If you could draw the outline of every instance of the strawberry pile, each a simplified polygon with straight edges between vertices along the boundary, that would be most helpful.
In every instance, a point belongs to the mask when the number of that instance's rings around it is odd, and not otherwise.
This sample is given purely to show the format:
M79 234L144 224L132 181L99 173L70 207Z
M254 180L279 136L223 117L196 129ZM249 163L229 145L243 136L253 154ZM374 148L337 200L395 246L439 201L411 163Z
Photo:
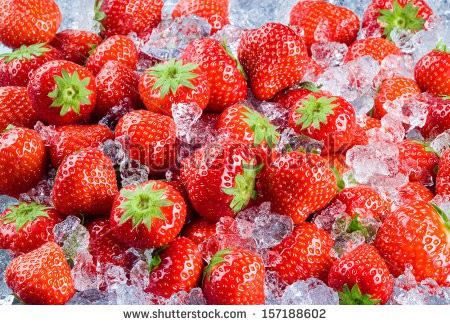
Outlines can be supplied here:
M0 196L8 204L0 214L0 249L12 256L1 279L20 302L31 304L102 303L89 296L93 291L107 303L175 304L285 304L290 303L401 304L410 290L420 291L448 304L450 289L450 48L440 39L424 54L414 44L446 25L426 0L373 0L360 17L350 9L322 0L298 0L284 19L290 23L270 22L246 29L231 25L229 1L179 0L168 17L163 14L163 0L96 0L94 11L98 32L60 28L63 17L55 0L0 0L0 42L12 50L0 56ZM191 39L179 48L162 58L145 51L156 38L163 43L164 26L181 26L190 19L208 26L207 35L195 35L195 25L176 32ZM304 295L310 300L295 300Z

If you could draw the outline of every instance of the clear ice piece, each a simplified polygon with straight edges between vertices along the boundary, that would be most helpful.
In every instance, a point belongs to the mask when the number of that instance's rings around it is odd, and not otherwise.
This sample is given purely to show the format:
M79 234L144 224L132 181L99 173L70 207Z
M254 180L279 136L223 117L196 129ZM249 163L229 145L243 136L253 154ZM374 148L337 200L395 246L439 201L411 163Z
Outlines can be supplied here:
M320 280L313 278L311 278L305 281L298 281L287 287L284 292L281 301L282 305L337 305L339 302L339 298L337 292L332 289L325 284Z

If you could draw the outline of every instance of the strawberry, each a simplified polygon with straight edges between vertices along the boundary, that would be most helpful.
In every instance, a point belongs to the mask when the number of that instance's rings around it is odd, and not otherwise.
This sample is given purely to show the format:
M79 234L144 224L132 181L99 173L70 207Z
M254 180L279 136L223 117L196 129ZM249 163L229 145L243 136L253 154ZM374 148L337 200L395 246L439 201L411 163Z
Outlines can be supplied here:
M337 183L336 178L327 161L316 154L308 154L300 152L289 152L277 158L273 162L262 175L260 180L263 197L271 201L271 207L273 212L288 216L292 218L295 224L299 224L306 220L310 214L323 208L329 203L336 193L337 189Z
M440 41L436 48L436 49L423 56L417 63L414 69L414 75L418 85L424 92L428 92L435 96L450 96L450 50Z
M99 216L109 214L113 201L114 197L118 191L116 177L113 165L110 159L99 149L87 148L76 152L66 157L62 162L58 169L55 179L51 195L54 206L61 213L65 215L92 216Z
M9 47L18 48L22 45L30 45L38 43L43 43L51 41L55 36L62 20L62 16L58 6L54 0L0 0L0 42Z
M340 175L342 175L351 169L346 163L346 159L345 155L337 153L338 154L334 154L322 155L322 159L323 158L328 161L330 168L335 169L335 173L336 172Z
M116 238L121 242L139 249L156 248L170 243L180 232L184 224L186 215L186 205L183 198L180 193L171 186L164 182L154 181L149 181L139 185L130 185L125 187L115 196L110 216L111 228Z
M364 115L360 115L356 117L356 122L353 139L352 146L360 145L365 146L369 144L369 136L367 132L370 130L383 127L379 119L371 117Z
M55 38L54 38L50 44L51 45L56 48L62 53L62 57L64 60L71 61L80 65L84 65L85 64L91 50L99 45L103 41L100 37L94 33L82 30L70 29L66 29L56 34Z
M344 62L348 62L365 56L370 56L380 64L388 55L395 55L399 56L403 55L400 49L391 41L378 37L374 37L372 38L361 39L354 42L349 48L347 54L344 59Z
M386 261L390 271L395 277L400 276L408 265L412 267L412 272L418 282L429 278L433 279L440 285L448 286L450 283L450 265L449 222L447 217L443 212L424 201L416 201L400 207L394 211L385 219L376 236L374 243L380 254Z
M49 241L54 241L53 231L53 227L62 221L62 217L55 209L41 205L39 205L34 202L28 203L21 202L18 204L7 207L0 217L0 249L9 249L15 252L22 253L26 253L39 247Z
M229 248L217 252L212 258L209 264L204 270L202 290L208 304L213 305L256 305L265 303L264 285L265 269L262 261L259 255L247 249L239 248Z
M388 102L393 101L400 99L405 99L414 97L421 94L421 90L415 81L411 79L404 77L395 77L384 80L380 86L377 94L374 99L375 103L373 111L373 117L379 119L380 119L388 113L383 106Z
M164 3L162 0L96 0L95 5L95 20L99 21L101 25L100 30L100 35L105 38L115 35L127 35L134 32L139 35L153 29L155 27L160 23L161 19L162 10Z
M445 151L445 152L442 156L439 162L438 168L438 172L436 180L436 194L438 195L450 197L450 149Z
M427 139L432 140L440 134L447 130L450 123L450 97L436 97L425 93L420 99L426 106L427 104L428 114L426 120L425 125L419 129L422 135Z
M182 237L178 237L172 241L161 250L154 255L150 267L149 284L144 291L169 299L171 295L181 291L189 292L192 289L197 286L201 278L203 267L203 260L196 244L190 239Z
M336 261L335 261L330 270L328 277L328 285L333 288L339 291L340 304L347 305L363 305L386 304L393 292L394 282L387 266L374 246L367 244L362 244Z
M173 179L169 181L167 180L158 180L161 182L166 183L170 185L181 194L186 204L186 223L192 219L195 213L195 212L190 201L189 202L189 197L187 192L182 182L178 179Z
M30 75L38 68L48 61L62 59L62 54L55 48L49 45L42 43L27 46L23 45L18 49L10 53L1 54L0 65L0 86L21 86L26 87L29 81Z
M199 38L190 42L182 54L181 59L185 62L192 62L198 64L203 72L207 75L209 82L211 92L207 110L214 112L221 112L226 108L238 102L246 99L247 91L247 84L242 67L233 55L225 42L220 43L219 41L209 38Z
M333 258L330 253L333 246L334 242L329 233L322 229L318 228L314 223L304 222L295 227L291 235L286 238L272 250L280 254L281 260L277 265L271 268L277 272L286 283L291 284L297 281L303 281L313 277L326 282L329 270L333 263Z
M256 98L260 100L268 100L275 96L276 93L288 88L301 81L306 71L308 65L309 59L306 47L303 39L290 28L279 23L267 23L261 27L246 32L239 43L238 50L238 58L248 76L252 91Z
M93 114L96 119L99 119L105 116L112 107L122 105L126 100L130 100L130 105L134 108L140 108L141 102L138 90L139 77L135 72L125 65L117 61L108 61L105 64L96 76L95 79L97 95L97 102Z
M175 18L184 16L195 15L202 18L206 19L211 26L211 34L213 34L220 30L226 25L230 23L228 18L229 14L228 12L229 2L228 0L214 1L216 0L180 0L176 5L172 13L172 17Z
M46 168L47 156L44 142L37 132L30 129L19 127L15 127L0 134L0 193L16 197L21 193L26 192L35 186L39 182L46 172Z
M68 125L64 126L59 126L55 128L55 133L50 142L49 148L49 153L52 164L55 168L58 168L65 157L82 149L90 147L96 147L102 143L109 139L113 139L114 135L108 127L101 125Z
M17 296L26 304L41 305L64 305L76 293L70 268L66 260L62 250L55 242L49 242L28 253L16 257L8 266L5 273L5 279L6 283Z
M154 66L148 70L140 77L139 84L139 92L142 100L148 110L154 112L172 116L171 108L173 104L182 103L197 103L202 110L207 106L210 96L210 86L206 75L196 63L185 63L181 60L173 59Z
M427 202L431 201L434 197L433 192L422 184L417 182L409 182L398 188L398 192L396 198L396 203L398 206L407 205L415 201L420 200Z
M8 125L13 125L19 127L33 128L38 120L37 114L32 105L26 87L6 86L8 87L0 87L0 130L6 129Z
M104 40L101 44L96 47L88 58L85 67L91 71L93 75L97 75L105 63L111 60L120 62L133 70L136 70L139 55L136 46L130 38L120 35L114 35Z
M72 62L63 60L56 60L45 63L32 74L27 88L33 107L38 115L39 119L49 124L60 125L73 123L88 120L91 113L94 108L96 100L95 80L89 70Z
M150 168L150 173L154 175L159 175L164 173L176 163L176 154L178 146L176 135L175 123L170 117L152 112L141 110L129 112L119 120L115 132L116 138L125 135L130 136L130 158L139 161Z
M399 152L399 171L404 174L409 176L409 181L414 182L420 182L426 185L431 185L436 175L435 169L437 168L439 162L439 158L432 148L425 143L413 140L405 140L397 144Z
M299 27L303 32L306 45L310 50L312 44L332 42L344 43L348 45L352 44L356 40L360 27L360 22L358 16L349 9L323 1L301 1L294 6L290 13L290 25Z
M324 92L319 89L315 84L308 82L300 83L300 87L296 88L293 88L283 92L279 92L271 101L278 103L287 108L291 108L295 106L302 100L306 98L310 95L314 93L319 93L325 95L329 95L329 93Z
M229 140L224 140L199 149L191 156L182 160L181 165L181 180L185 186L195 210L203 217L208 219L217 221L223 216L234 217L237 213L253 203L257 195L255 188L256 177L262 168L262 165L258 165L254 156L254 152L245 143Z
M182 235L187 238L188 238L198 245L207 239L216 234L216 223L215 221L200 217L192 221L183 228Z

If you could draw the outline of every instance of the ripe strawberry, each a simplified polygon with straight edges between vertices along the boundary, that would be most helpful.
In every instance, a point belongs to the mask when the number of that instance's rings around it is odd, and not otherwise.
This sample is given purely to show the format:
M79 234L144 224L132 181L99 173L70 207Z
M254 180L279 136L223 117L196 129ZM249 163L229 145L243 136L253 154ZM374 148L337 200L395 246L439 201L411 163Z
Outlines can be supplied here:
M349 9L323 1L301 1L294 6L290 13L290 25L298 26L303 32L305 43L309 50L313 43L322 43L333 42L344 43L348 45L352 44L356 40L360 26L360 22L358 16Z
M140 108L141 102L138 90L139 77L135 72L125 65L117 61L108 61L105 64L96 76L95 79L97 95L97 102L93 114L96 119L99 119L105 116L111 108L122 104L128 99L132 108Z
M114 135L108 127L101 125L68 125L64 126L59 126L55 128L55 134L52 138L49 145L49 153L52 164L55 168L59 167L65 157L78 151L90 147L96 147L102 143L109 139L113 139Z
M248 76L251 88L256 98L260 100L268 100L275 96L276 93L288 88L301 81L306 71L308 65L309 59L306 47L303 39L290 28L284 25L277 23L268 23L259 28L251 30L245 33L239 44L238 51L238 58Z
M88 120L91 113L94 108L96 100L95 81L91 73L85 68L69 61L59 60L55 60L46 63L36 70L32 75L27 88L33 107L38 115L39 119L49 124L59 125L70 124Z
M29 45L48 42L52 40L57 32L62 20L62 16L58 6L54 0L0 0L0 42L9 47L18 48L22 45Z
M206 19L211 26L211 34L213 34L220 30L226 25L230 23L228 18L229 14L228 12L229 2L228 0L217 1L213 0L180 0L176 5L173 11L172 16L174 18L185 16L194 15Z
M139 92L142 100L148 110L154 112L172 116L171 108L173 104L182 103L197 103L202 110L207 106L210 96L210 87L207 76L197 64L191 63L184 64L183 61L173 59L154 66L145 72L141 77L139 81Z
M356 122L353 139L352 146L360 145L365 146L369 144L369 138L368 131L373 129L382 127L381 121L379 119L371 117L364 115L360 115L356 117Z
M76 291L70 269L62 250L55 242L48 242L37 249L25 254L16 257L8 266L5 273L5 279L6 283L17 296L26 304L41 305L63 305L72 298Z
M449 68L450 64L450 50L440 42L436 48L436 49L427 54L418 61L414 69L414 75L418 85L424 92L428 92L435 96L450 96L450 72Z
M432 140L440 134L447 130L450 123L450 97L436 97L426 93L421 96L420 101L427 105L428 113L426 120L425 125L419 129L422 135L427 139Z
M180 193L171 186L164 182L154 181L149 181L139 185L130 185L125 187L115 196L113 205L110 216L111 228L116 238L123 243L130 245L138 249L144 249L160 247L169 243L179 234L184 224L186 215L186 205L183 198Z
M384 80L380 86L379 90L377 94L374 99L375 103L373 111L373 117L379 119L380 119L388 113L383 106L388 102L396 100L401 99L411 98L420 94L421 94L421 90L415 81L411 79L403 77L395 77Z
M376 236L374 243L380 254L386 261L390 271L395 277L400 276L408 265L412 266L412 272L418 282L428 278L432 278L440 285L448 286L450 283L450 257L449 230L448 219L442 212L442 215L428 203L423 201L417 201L402 206L393 212L385 219Z
M346 57L344 58L344 62L348 62L365 56L370 56L374 59L380 63L389 55L395 55L399 56L403 55L400 49L392 42L388 40L382 38L376 37L371 38L361 39L354 42L349 48Z
M280 254L282 260L276 266L272 267L281 277L286 283L291 284L297 281L304 280L314 277L326 282L329 270L334 260L330 253L333 246L334 242L329 233L322 229L318 228L314 223L304 222L295 227L291 235L286 238L272 250Z
M397 206L407 205L415 201L420 200L427 202L431 201L434 197L433 192L422 184L417 182L409 182L398 188L398 192L396 198L396 202Z
M16 197L21 193L26 192L35 186L39 182L46 172L46 167L47 157L44 142L36 131L30 129L19 127L15 127L0 134L0 193Z
M100 35L105 38L115 35L127 35L133 32L139 35L154 28L160 23L161 19L162 10L164 3L162 0L96 0L95 5L95 19L101 23L100 31Z
M306 99L310 95L314 93L319 93L323 95L331 95L330 93L322 91L315 84L308 82L304 82L306 83L301 83L299 88L293 88L288 90L284 92L279 92L271 101L278 103L282 105L287 108L291 108L297 105L301 100Z
M99 45L94 50L87 60L86 64L86 68L91 71L93 75L97 75L105 63L111 60L119 62L127 66L132 70L136 70L139 55L136 46L130 38L120 35L115 35L106 39Z
M181 194L186 204L186 223L192 219L194 217L195 211L189 199L188 193L184 187L183 183L178 179L173 179L169 181L167 180L158 180L161 182L166 183L170 185Z
M92 216L99 216L109 214L113 201L114 197L118 191L116 177L113 165L110 159L99 149L87 148L74 153L66 157L62 162L57 172L52 193L52 200L55 207L59 212L65 215Z
M253 151L245 143L229 140L225 140L209 145L198 150L191 156L182 160L181 165L181 180L185 186L195 210L203 217L208 219L217 221L223 216L233 217L240 211L244 209L256 199L257 194L255 189L255 185L257 174L262 170L262 165L257 166Z
M176 155L178 144L176 136L176 130L174 121L170 117L163 115L143 110L139 110L128 113L120 119L115 130L115 134L116 138L124 135L129 135L131 148L130 153L130 158L139 161L150 168L150 173L154 175L160 175L164 173L176 163Z
M300 152L289 152L277 158L273 162L262 175L260 182L263 196L272 202L271 208L273 212L288 216L292 218L295 224L299 224L306 220L310 214L323 208L329 203L336 193L337 189L337 183L336 178L327 161L316 154L307 154Z
M322 159L323 158L328 161L330 168L335 169L335 170L339 175L343 175L343 174L351 169L346 163L346 159L345 155L337 153L338 154L334 154L322 155Z
M442 156L439 162L438 168L438 172L436 180L436 193L437 195L446 196L450 198L450 149L445 151L445 152Z
M394 286L394 282L387 266L374 246L367 244L362 244L336 261L335 261L330 270L328 277L328 285L333 288L339 291L340 304L349 305L363 305L386 304L392 294Z
M182 237L178 237L172 241L159 252L154 255L152 260L148 286L144 291L169 299L171 295L181 291L189 292L192 289L197 286L201 278L203 267L203 262L201 254L196 245L192 240Z
M439 158L432 148L425 143L412 140L404 140L397 145L399 152L399 171L404 174L409 176L409 181L414 182L420 182L425 185L429 185L433 184L433 180L436 175L435 169L437 168L439 162Z
M247 249L239 248L229 248L217 252L212 258L209 264L204 271L202 290L208 304L213 305L250 305L265 304L264 286L265 270L263 263L259 255Z
M8 125L13 125L19 127L33 128L38 120L37 114L31 104L31 102L27 92L27 88L23 87L9 86L7 87L0 87L0 130L6 129Z
M38 68L48 61L62 59L62 54L55 48L49 45L42 43L38 44L35 44L28 46L23 45L18 49L11 53L0 54L0 61L0 86L21 86L26 87L29 81L30 75Z
M66 29L56 34L55 38L54 38L50 44L51 45L56 48L62 53L62 57L64 60L71 61L80 65L84 65L86 61L89 56L89 53L93 48L98 46L102 41L100 37L94 33L82 30Z
M225 42L220 43L219 41L209 38L200 38L194 40L188 44L181 57L184 62L192 62L198 64L203 72L207 75L209 81L211 92L207 110L214 112L221 112L226 108L238 102L246 99L247 91L247 84L242 67L233 55Z
M215 221L200 217L192 221L183 228L182 235L187 238L188 238L198 245L215 234L216 232L216 223Z
M39 247L49 241L54 241L53 231L53 227L62 221L62 218L56 210L33 202L29 204L22 202L18 204L7 207L0 217L0 249L9 249L15 252L22 253L26 253Z

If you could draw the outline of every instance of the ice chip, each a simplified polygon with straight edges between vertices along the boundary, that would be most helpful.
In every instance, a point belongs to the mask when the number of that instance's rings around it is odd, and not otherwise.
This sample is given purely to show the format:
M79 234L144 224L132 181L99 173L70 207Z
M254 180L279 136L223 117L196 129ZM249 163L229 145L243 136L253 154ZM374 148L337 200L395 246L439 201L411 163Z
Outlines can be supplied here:
M203 242L199 244L199 248L202 253L203 259L208 263L209 263L214 254L219 251L225 249L232 247L244 248L248 249L252 251L256 251L256 245L253 239L250 238L246 239L242 238L237 234L232 233L228 234L216 234L210 237Z
M284 291L287 286L287 284L276 271L270 270L266 270L265 279L264 289L266 298L266 305L274 305L281 304L281 299L283 295Z
M117 305L143 305L147 304L147 299L146 295L141 288L131 285L130 286L124 283L121 283L114 286L114 289L110 292L115 294L116 300Z
M329 232L332 228L337 219L341 217L346 214L346 205L339 200L337 200L330 204L326 207L315 215L313 220L316 225L320 228L325 230Z
M141 290L145 290L148 287L149 283L149 267L147 262L140 260L133 267L130 272L130 278L131 284L141 289Z
M59 7L61 11L63 19L59 30L70 29L76 29L90 31L95 33L99 32L99 25L94 19L94 7L97 0L80 0L76 1L66 0L55 0Z
M343 65L344 58L348 51L348 47L346 44L333 42L327 42L325 43L317 43L312 45L311 48L312 58L322 67L326 69L330 67L334 67Z
M278 142L276 146L276 150L281 153L285 153L291 150L296 151L300 149L307 153L314 152L319 153L322 149L324 145L323 142L315 140L304 135L297 134L294 130L290 128L286 128L281 134Z
M74 216L68 216L65 220L58 224L54 226L53 232L54 232L55 241L62 246L62 249L66 257L66 258L74 260L77 256L79 254L83 252L87 252L88 247L89 243L89 233L85 227L81 223L80 219Z
M125 135L118 137L114 140L106 140L104 143L100 144L99 149L105 153L111 160L114 165L121 165L127 162L129 158L130 144L130 139L129 135Z
M189 305L207 305L207 303L202 291L202 289L198 287L194 288L189 292L187 303Z
M87 251L82 251L74 260L74 265L71 272L74 281L75 289L78 291L82 291L94 289L99 289L101 280L97 274L96 265L94 264L92 255Z
M5 195L0 195L0 213L3 213L6 209L8 207L12 205L18 204L19 202L18 200L12 197Z
M180 103L172 105L172 114L176 127L176 134L177 138L184 142L191 144L195 142L196 138L196 134L192 130L193 126L197 123L200 118L202 114L202 110L197 103Z
M102 117L98 123L98 124L103 125L107 127L113 131L115 130L117 124L122 117L135 109L131 103L130 99L129 98L125 98L119 105L113 107L107 112L105 116ZM143 62L139 63L143 64Z
M12 292L5 282L4 277L5 272L8 265L11 262L12 258L7 250L0 249L0 305L10 305L14 299L14 298L11 294L13 293Z
M348 233L342 233L336 237L334 245L332 249L331 253L335 258L339 258L352 251L357 247L365 243L365 238L363 234L359 231Z
M74 296L68 301L67 305L112 305L116 304L112 296L111 298L111 294L105 291L101 291L97 289L88 289L88 290L76 292Z
M319 280L314 278L311 278L305 281L298 281L288 286L285 290L282 297L281 301L283 305L337 305L339 301L338 293Z
M136 185L141 184L149 180L149 167L140 163L138 160L131 159L124 163L120 165L120 169L121 183L122 187L130 185Z
M404 124L409 125L409 128L405 131L409 131L417 127L424 127L428 117L428 105L424 102L419 99L414 97L410 98L404 98L400 97L392 101L386 101L383 107L386 111L390 115Z
M449 129L440 134L430 143L430 147L437 153L441 156L445 153L445 151L450 149L450 129Z
M286 108L280 104L276 103L268 102L262 102L257 106L256 110L263 115L268 118L270 122L278 128L277 132L281 132L287 128L288 126L289 109Z
M238 54L238 47L241 39L244 34L244 29L237 26L234 26L230 24L226 25L216 33L211 37L221 42L225 40L228 47L235 58L237 58Z
M126 271L121 267L108 263L106 264L97 264L96 271L98 275L100 288L104 288L108 291L112 291L117 285L122 284L126 284L128 280L126 275Z
M361 18L362 18L364 12L371 2L371 0L360 0L356 1L342 0L330 0L329 2L336 5L340 6L344 6L351 10Z

